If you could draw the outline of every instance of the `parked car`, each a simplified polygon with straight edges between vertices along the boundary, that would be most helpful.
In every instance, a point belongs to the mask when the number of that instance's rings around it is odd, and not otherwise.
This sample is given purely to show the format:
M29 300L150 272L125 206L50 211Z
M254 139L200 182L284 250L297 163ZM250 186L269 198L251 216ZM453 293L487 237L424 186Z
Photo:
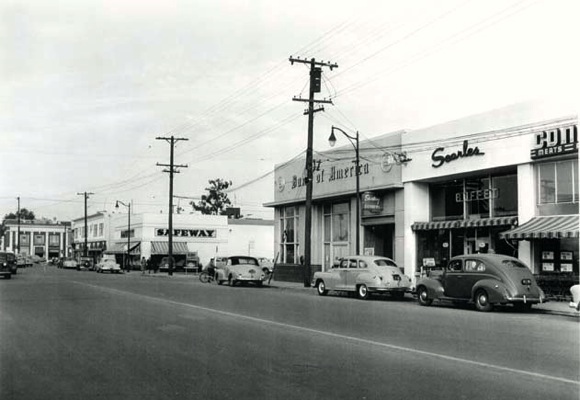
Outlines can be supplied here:
M227 281L230 286L234 286L238 283L252 283L261 287L266 275L261 269L257 258L248 256L231 256L227 258L225 265L221 265L221 263L217 263L216 268L216 281L219 285L226 281Z
M78 262L80 268L88 270L94 270L95 268L94 261L92 257L80 257Z
M397 298L402 298L406 292L411 290L412 280L407 276L403 272L391 258L377 256L348 256L337 261L329 271L316 272L313 277L313 286L317 289L317 293L322 296L326 295L329 291L355 292L360 299L367 299L371 293L389 294Z
M69 269L79 269L79 267L77 262L75 259L68 257L62 258L60 268Z
M17 268L24 268L27 266L26 263L26 259L24 255L18 254L16 256L16 262Z
M505 305L510 304L523 311L529 310L534 305L545 301L544 293L537 284L531 271L521 260L509 256L494 254L473 254L453 257L439 274L419 278L416 284L419 305L430 306L434 300L473 303L478 311L491 311L495 305Z
M576 311L580 311L580 285L573 285L570 289L570 291L572 295L572 300L569 304L570 307L575 309Z
M166 272L169 271L169 267L170 259L167 255L166 257L163 257L158 265L158 270L162 272ZM173 271L175 271L177 267L174 257L173 259Z
M16 264L16 258L14 254L10 252L0 252L0 275L7 279L11 278L12 274L16 274L17 265Z
M267 258L261 257L258 260L263 272L267 275L271 273L272 273L274 264L272 260Z
M109 272L112 273L121 273L121 266L117 263L114 255L105 254L101 260L96 264L95 269L97 273Z

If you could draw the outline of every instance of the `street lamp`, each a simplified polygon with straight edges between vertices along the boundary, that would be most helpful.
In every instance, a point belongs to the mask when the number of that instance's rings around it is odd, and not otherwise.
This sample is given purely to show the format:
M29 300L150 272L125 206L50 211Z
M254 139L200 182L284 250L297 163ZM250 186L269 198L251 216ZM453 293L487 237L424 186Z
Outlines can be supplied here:
M127 254L125 262L125 267L128 272L130 268L129 266L130 248L130 242L131 232L130 234L131 226L130 220L131 210L131 204L125 204L124 202L117 200L116 203L115 208L119 208L119 204L120 204L128 208L128 222L127 243Z
M357 130L356 136L351 136L341 129L332 125L331 134L328 140L331 147L333 147L336 143L336 138L333 131L337 130L347 137L354 148L356 156L355 161L356 189L356 255L360 255L360 188L359 177L360 173L359 166L360 159L359 158L359 134Z

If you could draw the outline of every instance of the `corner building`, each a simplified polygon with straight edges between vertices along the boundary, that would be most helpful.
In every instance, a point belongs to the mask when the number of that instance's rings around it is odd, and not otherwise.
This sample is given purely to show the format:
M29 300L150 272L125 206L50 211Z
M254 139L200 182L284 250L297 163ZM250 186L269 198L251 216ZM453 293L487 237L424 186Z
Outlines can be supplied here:
M424 267L444 265L447 260L456 255L483 252L492 252L516 256L529 265L534 274L566 274L578 277L579 184L577 122L577 110L571 105L554 102L527 102L403 134L402 145L413 160L402 169L402 180L404 188L404 213L405 272L411 276L419 274Z

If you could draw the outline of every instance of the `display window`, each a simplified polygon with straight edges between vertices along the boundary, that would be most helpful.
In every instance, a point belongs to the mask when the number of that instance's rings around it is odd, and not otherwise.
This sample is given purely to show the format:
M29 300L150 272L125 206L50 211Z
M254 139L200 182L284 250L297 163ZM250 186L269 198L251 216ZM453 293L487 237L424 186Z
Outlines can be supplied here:
M572 203L580 201L579 200L578 159L553 162L543 163L537 165L538 189L538 198L539 204L551 204Z

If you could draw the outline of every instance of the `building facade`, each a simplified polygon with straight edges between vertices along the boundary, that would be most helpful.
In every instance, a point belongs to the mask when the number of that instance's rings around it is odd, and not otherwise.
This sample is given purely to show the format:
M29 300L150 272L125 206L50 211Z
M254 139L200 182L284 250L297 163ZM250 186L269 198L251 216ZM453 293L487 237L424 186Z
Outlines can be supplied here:
M362 141L359 145L359 171L355 167L355 148L349 144L335 150L317 154L314 161L312 210L311 261L313 265L320 265L322 269L327 269L339 258L356 252L356 232L358 228L361 253L389 256L400 263L404 262L403 220L404 210L401 170L409 160L401 148L402 131L384 135L371 141ZM304 229L306 182L304 178L305 160L301 158L275 167L275 191L274 202L265 205L275 209L274 247L280 263L300 264L304 251ZM357 174L359 179L360 211L360 225L357 227L357 199L356 184Z
M5 225L7 229L2 241L2 250L28 255L36 255L48 260L53 259L71 255L71 224L68 222L59 222L48 220L21 220L19 224L17 220L6 220Z
M356 229L360 229L361 253L387 256L394 259L410 277L417 277L423 268L440 266L455 255L482 252L492 252L517 256L528 264L534 273L563 273L578 274L578 234L579 184L577 123L577 110L566 103L536 101L507 107L418 130L398 132L361 143L360 194L362 223L356 225L356 198L353 148L348 146L338 150L319 154L315 162L312 215L312 264L327 269L335 259L355 252ZM282 262L298 264L303 251L305 203L304 158L277 166L275 173L275 201L266 205L275 208L275 248Z
M249 254L268 258L272 258L273 228L273 221L253 220L233 220L223 216L184 214L173 214L172 252L176 263L183 261L189 256L196 256L202 264L206 264L211 257L238 254ZM143 213L139 214L115 213L97 213L87 217L87 231L88 255L99 261L103 254L116 254L118 263L125 266L125 258L129 247L131 265L138 266L140 258L150 259L153 265L158 265L169 252L169 241L168 218L166 214ZM84 254L84 217L73 220L74 251L80 256Z
M405 195L405 212L406 273L417 273L423 267L443 265L451 256L481 252L492 252L516 256L528 264L534 273L555 272L566 272L578 274L578 181L577 115L572 108L545 102L535 102L512 106L412 132L403 137L403 147L412 154L413 161L404 169L402 177Z

